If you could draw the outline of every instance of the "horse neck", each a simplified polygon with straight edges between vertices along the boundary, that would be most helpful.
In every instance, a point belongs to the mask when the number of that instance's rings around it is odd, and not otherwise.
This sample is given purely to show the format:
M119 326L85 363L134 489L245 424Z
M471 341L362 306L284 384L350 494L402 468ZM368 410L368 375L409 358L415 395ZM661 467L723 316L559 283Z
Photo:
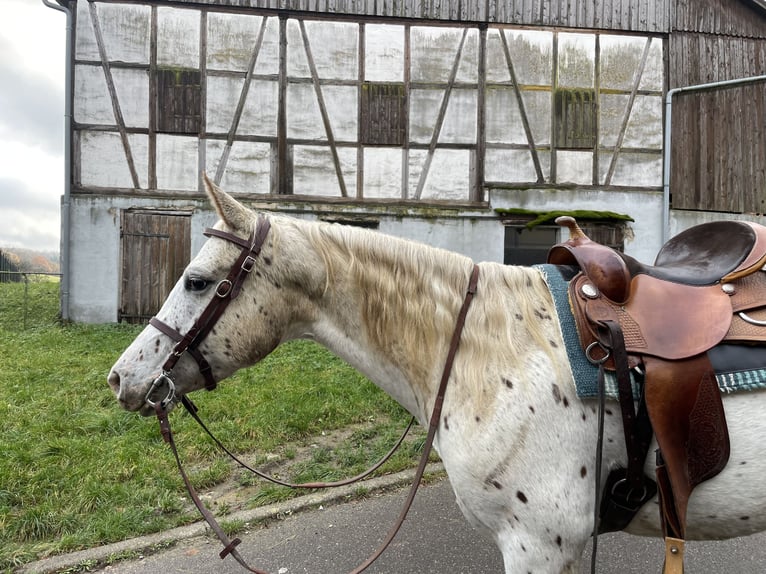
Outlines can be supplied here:
M407 409L423 419L427 419L449 342L466 289L472 264L466 257L403 240L359 230L322 226L314 228L312 243L321 255L327 270L327 283L321 306L320 319L316 322L314 336L322 343L360 370Z

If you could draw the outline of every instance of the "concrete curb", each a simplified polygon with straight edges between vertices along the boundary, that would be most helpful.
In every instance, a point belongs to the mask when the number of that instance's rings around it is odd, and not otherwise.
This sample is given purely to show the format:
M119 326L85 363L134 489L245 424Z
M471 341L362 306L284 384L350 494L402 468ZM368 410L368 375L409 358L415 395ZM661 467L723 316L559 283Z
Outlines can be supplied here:
M174 543L178 541L206 535L210 532L206 522L202 521L190 525L94 548L63 555L57 555L27 564L15 571L19 574L51 574L75 570L78 566L104 564L120 554L138 554L149 551L153 548ZM394 474L378 477L357 483L333 489L326 489L280 503L225 515L221 520L227 522L256 522L272 519L278 519L322 505L328 505L339 501L358 492L361 487L372 493L400 487L411 483L415 474L415 469L410 469ZM426 469L426 475L431 475L445 471L441 463L430 463Z

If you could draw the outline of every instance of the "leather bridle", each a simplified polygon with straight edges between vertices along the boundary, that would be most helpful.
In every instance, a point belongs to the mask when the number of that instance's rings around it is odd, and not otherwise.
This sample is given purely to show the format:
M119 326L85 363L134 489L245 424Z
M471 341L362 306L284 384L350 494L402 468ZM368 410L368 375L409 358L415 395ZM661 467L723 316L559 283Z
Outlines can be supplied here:
M246 278L252 271L270 229L270 222L265 216L259 215L256 226L247 241L233 234L212 228L206 228L203 235L218 237L241 247L240 255L232 266L226 278L220 281L216 286L213 297L189 331L183 335L156 317L151 317L150 324L175 341L176 344L162 367L162 372L153 382L145 397L145 402L154 409L158 404L151 396L164 386L168 388L167 395L158 403L163 410L176 400L174 383L171 375L174 367L183 354L188 352L195 360L205 381L205 389L214 390L217 384L209 364L198 347L213 328L228 306L239 294Z
M268 574L263 571L248 565L236 548L241 542L238 538L231 540L201 500L192 485L183 467L175 443L168 416L169 406L177 400L171 372L180 358L186 351L195 359L205 380L207 389L212 390L217 386L210 367L198 347L217 322L230 302L238 296L246 277L252 272L270 228L269 220L260 214L255 229L247 241L227 232L209 228L204 231L205 235L218 237L239 245L242 251L225 279L219 282L215 289L215 295L187 333L183 335L154 316L149 323L175 341L176 345L163 365L162 372L153 382L145 397L145 402L154 409L158 419L162 436L169 445L176 461L178 469L195 506L224 546L219 555L222 560L230 554L243 568L255 574ZM473 265L465 297L457 318L429 422L429 427L421 457L414 480L399 516L379 548L350 574L358 574L367 569L385 550L399 531L411 506L427 465L434 438L439 426L444 397L469 307L477 290L479 275L479 265ZM277 481L257 471L250 469L261 477L290 487L318 488L344 485L361 479L382 465L401 443L411 426L412 422L395 446L384 458L371 469L353 478L333 483L309 483L298 485ZM179 400L192 416L223 450L242 466L248 467L228 451L210 432L197 415L197 407L185 396ZM164 399L157 401L152 399L152 394L166 385L168 390Z

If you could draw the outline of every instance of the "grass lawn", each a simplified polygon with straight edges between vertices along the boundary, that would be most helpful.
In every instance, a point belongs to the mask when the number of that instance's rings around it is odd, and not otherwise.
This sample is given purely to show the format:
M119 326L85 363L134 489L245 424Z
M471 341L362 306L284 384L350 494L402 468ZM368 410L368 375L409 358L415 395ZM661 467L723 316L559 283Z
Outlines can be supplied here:
M170 452L159 436L156 420L120 410L105 381L109 368L141 328L121 325L57 325L58 282L29 284L26 329L24 325L24 284L0 284L0 549L0 572L10 572L13 567L47 555L90 547L193 522L200 519L188 500ZM360 472L389 448L409 417L402 409L357 372L315 344L301 341L283 346L256 367L241 372L221 384L214 393L197 392L193 396L211 430L252 464L291 460L325 432L352 427L337 444L310 449L311 456L296 463L287 479L312 480L334 479ZM294 494L282 488L253 486L254 481L223 458L189 416L180 409L171 415L180 451L197 488L206 489L226 482L245 485L251 493L248 505L266 504ZM415 463L422 441L409 442L380 472L396 471Z

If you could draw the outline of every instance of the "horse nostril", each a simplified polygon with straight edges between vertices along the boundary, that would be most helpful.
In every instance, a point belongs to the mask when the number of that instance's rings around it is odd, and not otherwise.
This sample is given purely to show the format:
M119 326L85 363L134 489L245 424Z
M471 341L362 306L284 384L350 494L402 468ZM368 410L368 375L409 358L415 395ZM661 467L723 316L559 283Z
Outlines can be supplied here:
M107 379L108 384L114 393L118 394L120 390L120 376L116 371L112 370L109 374Z

